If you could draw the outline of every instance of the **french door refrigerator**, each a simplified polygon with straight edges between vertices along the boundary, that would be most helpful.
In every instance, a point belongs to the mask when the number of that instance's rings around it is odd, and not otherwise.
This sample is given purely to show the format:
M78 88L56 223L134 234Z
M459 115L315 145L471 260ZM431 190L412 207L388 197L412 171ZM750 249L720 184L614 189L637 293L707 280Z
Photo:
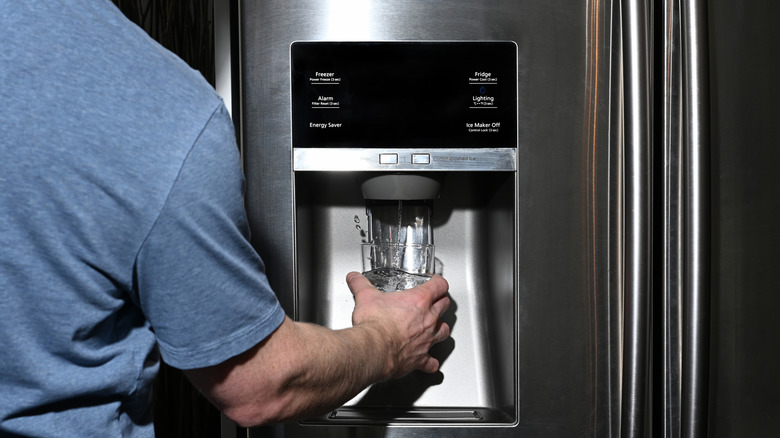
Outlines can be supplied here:
M361 270L359 253L366 206L358 185L364 175L413 173L442 177L441 195L431 203L439 269L450 282L452 339L436 353L442 361L441 373L384 383L324 417L243 431L224 419L223 436L429 437L627 437L774 436L780 432L780 356L777 343L780 282L776 268L780 257L777 102L778 38L771 29L778 2L592 0L290 0L216 1L217 87L232 111L244 160L247 204L253 244L264 260L269 280L290 316L336 328L348 325L351 299L342 278L348 270Z

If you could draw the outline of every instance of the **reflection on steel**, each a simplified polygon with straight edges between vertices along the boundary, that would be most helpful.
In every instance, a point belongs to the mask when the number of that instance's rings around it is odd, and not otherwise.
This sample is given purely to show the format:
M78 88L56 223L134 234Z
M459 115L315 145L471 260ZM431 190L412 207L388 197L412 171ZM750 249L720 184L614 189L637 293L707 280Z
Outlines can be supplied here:
M664 47L663 107L664 111L663 130L663 165L665 170L663 185L663 235L664 239L663 254L663 293L661 298L663 305L663 392L654 396L663 397L663 421L662 428L664 436L668 438L680 438L680 410L682 358L683 260L682 248L684 232L683 217L683 189L682 110L681 85L682 79L679 2L675 0L665 0L664 5L664 25L663 29Z
M686 156L685 177L685 249L683 358L681 420L682 438L705 437L707 433L709 342L710 269L710 152L708 43L707 9L706 1L698 0L682 0L683 58L684 135Z
M621 437L630 438L647 436L649 425L647 397L649 389L651 275L651 220L652 216L651 199L652 166L650 116L649 14L647 2L640 0L628 0L623 2L623 51L625 98L625 128L626 200L625 205L627 209L625 235L626 242L625 263L625 323L624 344Z

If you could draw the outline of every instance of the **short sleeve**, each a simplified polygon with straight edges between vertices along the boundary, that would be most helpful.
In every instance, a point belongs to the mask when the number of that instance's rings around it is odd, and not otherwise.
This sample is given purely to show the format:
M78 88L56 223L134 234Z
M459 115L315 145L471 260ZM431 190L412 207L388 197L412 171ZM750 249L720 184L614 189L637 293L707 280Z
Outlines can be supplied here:
M186 158L161 212L138 253L135 269L137 299L157 338L163 360L180 370L214 365L251 348L273 332L284 320L284 313L265 276L263 263L248 241L249 232L243 198L243 177L231 121L223 105L213 115Z

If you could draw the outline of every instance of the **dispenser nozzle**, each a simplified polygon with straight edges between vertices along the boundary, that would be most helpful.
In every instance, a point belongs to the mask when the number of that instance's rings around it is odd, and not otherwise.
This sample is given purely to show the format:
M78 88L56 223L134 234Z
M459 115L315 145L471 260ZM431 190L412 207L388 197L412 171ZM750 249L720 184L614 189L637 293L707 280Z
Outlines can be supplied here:
M440 182L439 178L431 176L411 173L396 173L394 174L386 174L372 175L365 177L361 182L361 189L365 199L386 200L412 200L435 199L439 197Z

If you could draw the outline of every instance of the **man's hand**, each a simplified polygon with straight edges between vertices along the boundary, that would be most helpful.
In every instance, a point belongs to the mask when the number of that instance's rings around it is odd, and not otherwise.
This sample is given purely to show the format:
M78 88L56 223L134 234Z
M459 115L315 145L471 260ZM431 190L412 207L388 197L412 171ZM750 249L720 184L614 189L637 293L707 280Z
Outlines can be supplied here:
M355 298L355 307L352 317L353 327L372 327L388 340L390 361L387 370L388 377L399 378L414 370L432 373L437 371L439 367L438 360L430 356L429 351L433 345L448 338L450 334L449 325L438 320L449 307L448 284L441 276L436 275L424 284L408 290L391 293L380 292L363 276L356 272L352 272L347 275L347 283Z

